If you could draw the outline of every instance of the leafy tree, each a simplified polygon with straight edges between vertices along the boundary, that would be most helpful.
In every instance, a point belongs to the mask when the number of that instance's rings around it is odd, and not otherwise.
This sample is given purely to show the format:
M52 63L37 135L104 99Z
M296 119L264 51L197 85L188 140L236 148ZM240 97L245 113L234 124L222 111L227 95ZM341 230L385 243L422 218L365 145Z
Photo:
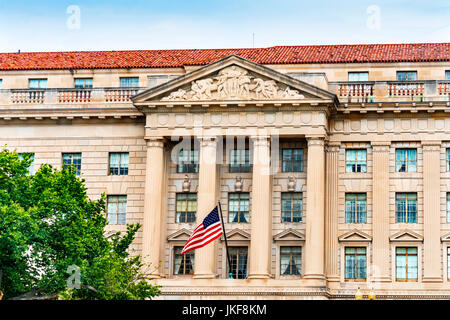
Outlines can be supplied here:
M130 246L141 224L128 225L125 234L116 233L111 235L106 235L105 228L107 222L103 214L105 207L105 194L98 200L91 200L87 195L84 180L76 177L72 166L58 171L50 165L42 165L34 175L27 173L31 162L31 155L24 154L23 160L19 159L18 154L4 149L0 153L0 289L6 298L47 298L74 299L143 299L155 297L160 294L159 286L152 285L144 269L149 267L141 262L140 256L130 253ZM68 283L74 285L68 289ZM80 280L78 285L77 279L78 275Z

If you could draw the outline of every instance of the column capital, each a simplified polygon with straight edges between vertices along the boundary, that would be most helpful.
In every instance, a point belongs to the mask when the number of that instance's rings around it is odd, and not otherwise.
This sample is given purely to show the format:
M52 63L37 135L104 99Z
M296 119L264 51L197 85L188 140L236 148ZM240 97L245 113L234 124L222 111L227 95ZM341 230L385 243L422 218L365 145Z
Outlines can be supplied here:
M270 136L266 135L255 135L250 137L252 141L255 146L268 146L270 142Z
M431 140L429 141L421 141L421 146L422 144L423 151L440 151L441 147L441 141Z
M164 137L160 137L146 136L148 137L144 137L146 144L147 147L156 147L163 148L166 140Z
M339 151L341 146L341 142L335 141L330 141L325 144L326 148L326 152L331 153L338 153Z
M217 136L196 136L195 138L199 140L201 145L202 146L206 147L207 146L215 146L217 143Z
M390 141L372 141L370 142L373 150L373 152L389 152L390 147L391 143Z
M325 144L325 136L321 135L313 135L309 136L306 136L307 141L308 143L308 147L311 146L324 146Z

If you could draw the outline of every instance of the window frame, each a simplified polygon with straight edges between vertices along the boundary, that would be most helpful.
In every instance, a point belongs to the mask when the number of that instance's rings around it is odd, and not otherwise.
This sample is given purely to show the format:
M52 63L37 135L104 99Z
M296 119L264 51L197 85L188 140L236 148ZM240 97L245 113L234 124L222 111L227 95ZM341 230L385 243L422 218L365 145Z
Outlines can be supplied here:
M194 148L192 149L183 149L179 150L177 157L176 172L179 173L198 173L199 169L199 158L200 154L199 150L198 150ZM180 163L180 159L182 151L183 153L188 151L188 162L186 162Z
M228 223L250 223L250 193L248 192L229 192L228 195L228 210L227 214L228 218ZM238 202L237 206L239 211L231 211L230 209L232 202L232 200L235 201L237 200ZM242 206L241 202L243 201L247 201L247 203L248 211L241 211ZM232 221L235 219L231 219L231 212L235 213L236 214L232 217L238 217L238 221ZM238 199L232 199L231 197L235 195L238 195ZM248 221L241 221L241 220L242 215ZM242 195L247 197L246 199L242 199Z
M234 148L236 149L230 149L230 162L228 167L229 173L248 173L252 172L252 167L250 159L250 150L248 149L238 149ZM236 157L233 156L233 152L239 153L238 157L237 162L233 162Z
M192 275L194 274L195 262L195 250L189 251L181 255L181 252L183 248L183 246L179 246L175 245L173 248L172 252L173 254L172 273L173 276L187 276ZM176 273L175 270L177 258L178 255L181 256L182 262L181 260L180 267L180 269L182 264L183 266L183 272L181 273ZM186 273L187 269L186 268L186 261L188 257L190 260L191 268L188 273ZM176 252L179 251L179 253Z
M179 192L181 193L176 193L175 200L175 223L195 223L196 221L196 217L198 200L197 193L185 192ZM185 203L186 211L179 211L178 209L178 205L179 201L184 201ZM190 202L194 202L195 200L195 211L188 211ZM179 221L179 214L182 214L180 213L184 213L184 221ZM195 195L195 199L190 199L189 196L192 196ZM192 217L191 221L189 221L188 217ZM183 196L186 197L183 199L179 199Z
M303 193L301 192L281 192L281 223L298 223L303 222ZM300 201L300 214L298 218L298 221L294 221L294 201ZM284 218L286 218L283 202L284 201L290 201L290 211L289 217L290 217L289 221L284 221ZM298 195L300 199L293 199L294 195ZM291 195L289 199L283 199L283 197L289 196L287 195Z
M445 80L450 81L450 70L446 70L445 73Z
M48 85L48 78L29 78L28 81L28 88L34 90L42 90L47 89ZM39 86L37 87L31 87L31 82L33 81L38 81ZM45 87L42 87L41 84L43 82L45 83Z
M77 152L73 153L68 152L66 153L62 153L61 160L62 158L62 167L63 169L67 167L72 165L75 166L76 169L75 174L78 176L82 175L81 174L82 158L82 154L81 152ZM65 159L64 158L65 155L71 155L71 163L66 165L64 162ZM74 155L80 155L80 162L78 166L78 164L74 164ZM78 167L79 165L79 169Z
M232 266L229 266L228 261L226 261L227 269L226 267L227 273L227 278L230 273L234 274L233 273L233 265L237 266L236 267L236 272L235 270L236 277L232 277L232 279L247 279L248 277L248 272L249 252L249 247L247 246L230 246L229 249L230 258ZM246 256L245 265L245 276L243 277L239 277L239 272L238 268L240 260L239 259L239 252L240 250L245 251ZM236 251L236 263L234 263L233 258L234 251Z
M403 70L399 71L396 71L396 81L418 81L418 75L417 70ZM402 75L400 74L405 74L405 79L399 79L399 75ZM415 79L409 79L409 78L411 74L415 74Z
M92 76L91 78L87 77L89 78L74 78L74 88L79 89L92 89L93 87L93 80ZM77 85L77 81L83 81L82 86ZM85 84L87 80L90 80L91 83L90 86Z
M363 246L345 246L344 249L344 280L347 282L366 282L367 280L367 247ZM354 256L354 260L353 271L354 278L348 278L348 272L347 274L348 267L347 260L347 256ZM363 255L364 259L364 278L360 277L359 278L358 265L358 257ZM358 253L358 249L362 250L363 248L364 252L365 253L361 254ZM354 253L348 253L347 251L351 249L355 250L354 251Z
M304 148L282 148L281 153L281 166L282 172L304 172ZM285 159L285 152L289 152L287 151L291 151L290 159ZM301 159L296 159L294 153L297 149L299 152L299 158ZM295 168L295 164L298 160L299 170L294 170ZM285 165L286 163L290 165Z
M30 166L28 168L28 173L29 175L33 175L34 173L34 169L35 153L31 152L21 152L23 153L18 153L19 160L23 160L24 159L23 156L25 154L29 154L32 156L30 157L32 160Z
M114 195L108 195L107 197L106 210L106 218L109 226L110 225L126 225L127 223L127 195L118 195L112 194ZM109 204L112 203L116 203L117 212L113 213L112 213L108 210L110 210ZM119 209L121 203L125 203L125 212L121 213ZM110 216L111 214L115 214L115 223L110 223ZM123 214L124 216L124 223L119 223L119 214ZM111 201L110 199L114 197L117 198L117 201ZM122 200L121 202L121 198L122 196ZM125 199L123 202L123 198Z
M120 77L119 79L121 89L122 88L139 88L139 84L140 80L139 77ZM124 82L127 82L125 86L124 83ZM136 80L137 78L137 81L133 81ZM137 85L132 85L135 84Z
M302 250L302 246L280 245L279 248L279 261L280 273L280 277L293 276L302 276L302 261L303 257ZM283 271L283 261L282 257L283 255L287 255L287 253L283 253L282 250L284 248L289 248L289 262L290 270L289 274L284 274ZM299 249L298 258L298 263L294 265L300 265L296 268L300 271L297 273L292 273L293 259L293 254L297 254L292 251L293 248L297 248Z
M367 149L357 148L350 148L345 150L345 159L346 173L367 173ZM362 160L358 160L358 153L363 151L364 155L364 161ZM349 154L351 153L354 152L354 159L347 159L349 158ZM351 171L347 170L349 169L349 163L352 169ZM359 167L360 171L357 171ZM354 172L353 169L354 169L356 170Z
M418 217L418 196L416 192L396 192L395 195L395 223L417 223ZM405 207L404 217L405 215L405 221L399 221L399 212L398 208L399 208L398 202L404 200L405 200L404 209ZM415 201L415 211L414 222L410 222L409 206L411 206L407 203L411 201ZM405 195L405 199L399 199L399 197ZM411 199L408 197L413 197L414 195L415 199Z
M127 176L129 172L129 152L109 152L108 155L108 175L111 176ZM112 169L111 164L111 157L113 154L117 154L119 155L118 160L117 174L112 173L111 170L116 168L113 167ZM122 161L122 155L128 155L128 159L126 169L126 174L125 171L125 166L124 169L124 173L121 173L122 169L122 165L121 167Z
M418 282L419 274L419 247L415 246L396 246L394 251L395 255L395 281L398 282ZM409 278L408 275L408 249L416 249L416 250L415 254L411 254L411 256L415 256L416 258L416 278ZM406 263L405 268L405 272L406 278L398 278L398 268L399 270L398 262L399 252L398 254L398 249L406 249L406 254L400 256L406 256L405 261Z
M395 148L395 172L398 173L408 173L417 172L417 165L418 159L417 161L418 155L418 149L416 148ZM399 160L398 158L398 154L400 151L404 151L405 156L404 160ZM415 159L413 160L412 161L409 157L410 154L409 151L415 151ZM400 172L399 168L399 164L401 169L402 168L402 164L404 162L405 168L404 166L405 170ZM413 169L415 170L410 170L410 166L415 168ZM414 166L411 165L411 163L414 163Z
M348 82L365 82L369 81L369 71L349 71L348 74ZM360 79L362 74L367 75L367 80L362 80ZM352 75L357 75L358 80L351 80L351 76L354 76Z
M345 193L345 223L367 223L367 193ZM347 203L349 201L354 201L354 203L353 207L355 210L354 214L346 209L350 208L349 207ZM365 210L361 212L361 207L360 202L364 202L364 206ZM362 199L362 196L364 196L364 199ZM353 219L349 218L353 217Z

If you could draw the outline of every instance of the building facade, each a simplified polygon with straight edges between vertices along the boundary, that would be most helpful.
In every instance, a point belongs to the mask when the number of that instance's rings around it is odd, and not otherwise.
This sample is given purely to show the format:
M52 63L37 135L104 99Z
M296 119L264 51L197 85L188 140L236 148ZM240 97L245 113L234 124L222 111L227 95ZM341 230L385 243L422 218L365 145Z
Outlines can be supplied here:
M46 162L59 168L72 163L86 183L90 198L98 199L103 192L107 195L108 231L125 231L127 222L143 224L132 248L150 265L147 270L162 287L162 299L210 298L331 299L352 298L359 287L364 294L374 291L379 298L450 298L450 65L450 43L434 44L275 47L258 49L184 50L0 54L0 144L21 153L33 153L34 161L30 173ZM194 229L219 201L221 205L231 261L228 266L223 237L203 248L181 255L181 249Z

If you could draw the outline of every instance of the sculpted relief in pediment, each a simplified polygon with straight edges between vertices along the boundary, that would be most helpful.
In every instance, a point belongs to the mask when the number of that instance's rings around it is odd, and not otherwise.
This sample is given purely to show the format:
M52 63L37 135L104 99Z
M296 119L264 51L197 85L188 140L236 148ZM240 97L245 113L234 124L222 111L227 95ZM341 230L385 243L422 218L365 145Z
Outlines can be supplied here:
M285 85L282 89L275 80L266 80L253 76L246 70L237 66L230 66L219 71L217 75L213 77L192 81L189 89L179 89L162 98L165 101L207 100L253 100L286 99L301 99L305 97L297 90L294 90Z

